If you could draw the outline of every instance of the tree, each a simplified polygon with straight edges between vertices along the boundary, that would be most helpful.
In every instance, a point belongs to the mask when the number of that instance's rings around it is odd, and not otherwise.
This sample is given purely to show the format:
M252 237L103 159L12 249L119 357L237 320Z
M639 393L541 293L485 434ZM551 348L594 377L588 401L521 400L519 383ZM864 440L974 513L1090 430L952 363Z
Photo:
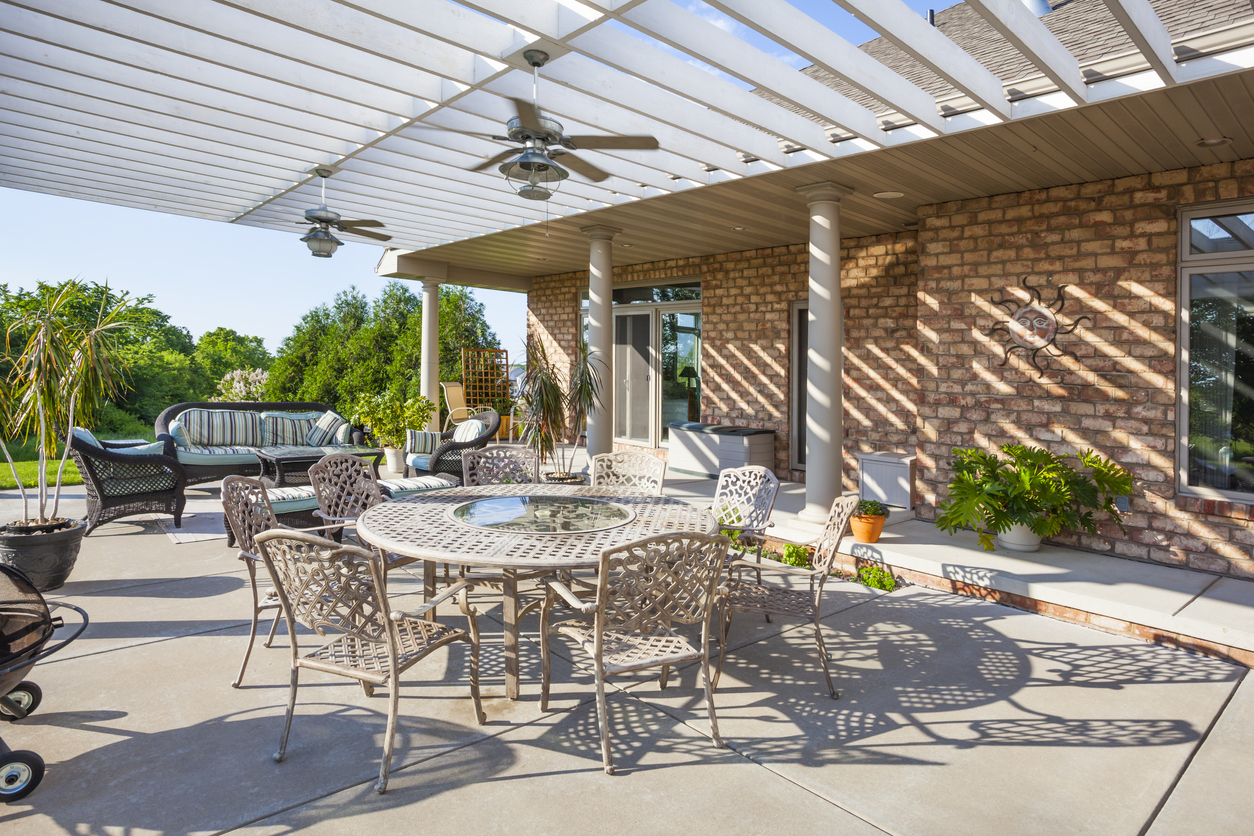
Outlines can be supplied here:
M364 393L375 395L387 393L400 397L416 398L420 391L420 371L422 302L404 282L387 283L373 303L355 287L338 294L332 304L318 306L305 315L279 349L270 370L267 395L271 400L306 400L326 403L344 411ZM468 288L450 287L442 291L440 307L441 347L441 380L460 379L460 348L497 348L500 344L483 317L483 307Z
M273 361L260 337L243 335L229 328L219 327L202 335L196 344L193 356L200 368L209 380L220 381L228 372L254 369L267 370Z

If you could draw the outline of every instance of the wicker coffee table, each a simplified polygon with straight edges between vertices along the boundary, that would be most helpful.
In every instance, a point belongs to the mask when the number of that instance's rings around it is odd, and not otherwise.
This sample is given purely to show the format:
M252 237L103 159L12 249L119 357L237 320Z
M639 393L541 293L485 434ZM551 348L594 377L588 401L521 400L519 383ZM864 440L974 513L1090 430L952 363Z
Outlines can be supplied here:
M335 453L350 454L373 460L376 470L383 455L383 450L372 447L349 445L347 446L323 447L289 446L262 448L255 451L261 467L260 480L268 487L296 486L309 484L308 469L327 455Z
M385 551L426 561L424 575L427 598L435 593L435 565L445 563L503 572L506 695L512 700L519 696L517 583L520 575L543 571L597 568L602 550L638 539L673 531L712 531L715 523L706 510L668 497L597 488L542 484L450 488L386 502L367 510L357 521L357 536ZM570 501L553 504L549 499Z

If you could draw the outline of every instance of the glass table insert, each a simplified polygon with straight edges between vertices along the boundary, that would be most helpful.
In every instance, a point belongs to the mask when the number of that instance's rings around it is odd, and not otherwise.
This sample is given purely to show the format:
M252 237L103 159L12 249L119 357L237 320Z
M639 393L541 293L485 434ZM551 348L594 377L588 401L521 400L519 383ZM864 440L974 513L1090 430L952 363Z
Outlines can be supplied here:
M534 534L560 534L602 531L629 523L635 518L635 512L624 506L604 500L585 497L544 495L487 497L470 501L455 507L448 512L451 520L471 527Z

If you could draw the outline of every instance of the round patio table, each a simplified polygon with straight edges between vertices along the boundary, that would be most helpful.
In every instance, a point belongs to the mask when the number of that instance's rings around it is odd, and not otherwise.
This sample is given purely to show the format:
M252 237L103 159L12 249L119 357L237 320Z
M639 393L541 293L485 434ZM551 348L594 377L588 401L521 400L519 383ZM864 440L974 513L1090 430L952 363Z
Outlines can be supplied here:
M360 516L356 529L359 537L384 551L425 561L424 576L426 597L434 595L436 563L502 571L506 693L511 700L519 696L517 581L520 574L566 569L597 568L603 550L643 538L674 531L712 532L715 522L705 509L668 497L613 489L547 484L460 487L430 491L377 505Z

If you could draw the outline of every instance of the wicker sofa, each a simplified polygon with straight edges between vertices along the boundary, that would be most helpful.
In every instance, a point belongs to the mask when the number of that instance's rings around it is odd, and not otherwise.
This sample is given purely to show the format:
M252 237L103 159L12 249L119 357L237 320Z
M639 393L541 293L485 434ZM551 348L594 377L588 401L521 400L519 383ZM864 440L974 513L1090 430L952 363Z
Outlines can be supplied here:
M335 413L329 406L313 402L193 402L174 405L163 411L154 422L158 441L167 441L186 474L186 485L215 481L230 475L255 476L260 473L260 463L255 454L256 449L275 446L306 446L307 427L311 427L327 413ZM315 445L328 452L353 452L352 447L366 443L362 431L345 423L325 445Z

